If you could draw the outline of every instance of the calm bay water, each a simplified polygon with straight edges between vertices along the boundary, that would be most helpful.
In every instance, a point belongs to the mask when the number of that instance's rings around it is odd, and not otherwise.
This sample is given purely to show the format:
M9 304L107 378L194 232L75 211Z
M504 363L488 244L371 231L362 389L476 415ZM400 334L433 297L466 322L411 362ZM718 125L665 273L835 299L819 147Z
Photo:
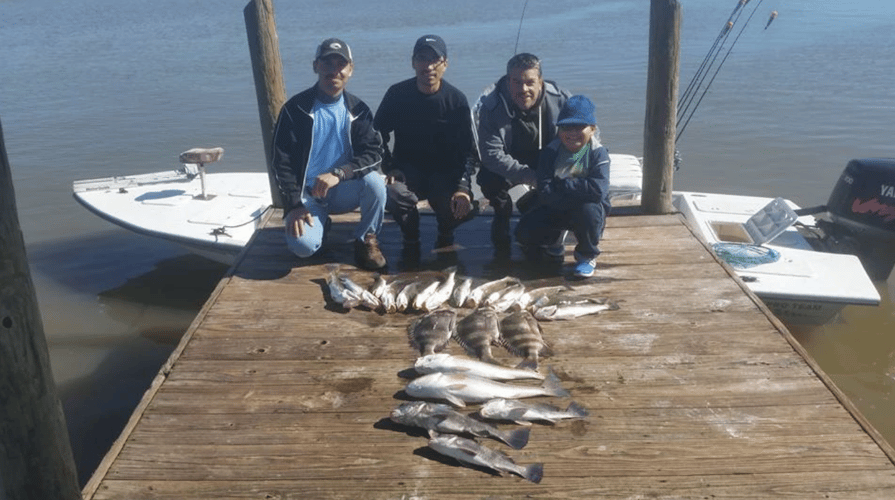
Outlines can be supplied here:
M82 478L88 478L147 386L226 269L173 247L119 230L82 209L71 197L72 180L175 169L179 153L195 146L224 146L225 158L214 167L224 171L263 170L264 156L243 18L244 1L137 0L0 0L0 113L25 237L56 377L61 390ZM758 7L678 144L685 163L675 178L675 189L786 197L804 206L824 203L848 160L861 157L895 157L895 64L895 3L890 0L751 0L745 14ZM357 63L349 88L375 108L389 85L412 75L408 56L414 40L423 33L436 32L448 42L450 62L446 77L472 99L499 77L515 46L543 58L545 76L596 101L604 143L613 151L640 154L642 147L650 2L643 0L490 1L347 1L340 4L282 0L274 3L288 94L292 95L312 84L311 58L317 42L336 35L351 43ZM895 277L877 284L884 301L880 308L847 308L837 320L824 327L793 332L889 441L895 443L895 400ZM683 0L681 79L686 85L734 7L737 0ZM768 29L762 29L773 9L780 15Z

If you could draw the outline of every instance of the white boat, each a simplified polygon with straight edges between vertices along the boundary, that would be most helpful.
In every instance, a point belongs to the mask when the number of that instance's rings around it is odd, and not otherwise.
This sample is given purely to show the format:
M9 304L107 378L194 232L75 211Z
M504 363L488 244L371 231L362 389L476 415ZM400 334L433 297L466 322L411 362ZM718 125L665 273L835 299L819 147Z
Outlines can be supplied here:
M707 193L674 192L673 203L686 220L690 228L706 242L720 258L730 264L740 278L768 307L780 319L790 324L822 324L828 322L846 305L877 306L880 302L880 295L857 256L816 251L807 240L792 224L797 221L807 226L814 226L816 222L811 214L799 217L794 212L799 208L789 200Z
M271 205L271 194L267 172L214 173L206 174L200 157L191 156L186 152L181 161L195 159L196 163L185 163L183 169L170 171L78 181L73 182L73 197L91 212L108 221L135 232L173 242L199 255L231 266L257 228L263 214ZM211 162L220 157L221 150Z

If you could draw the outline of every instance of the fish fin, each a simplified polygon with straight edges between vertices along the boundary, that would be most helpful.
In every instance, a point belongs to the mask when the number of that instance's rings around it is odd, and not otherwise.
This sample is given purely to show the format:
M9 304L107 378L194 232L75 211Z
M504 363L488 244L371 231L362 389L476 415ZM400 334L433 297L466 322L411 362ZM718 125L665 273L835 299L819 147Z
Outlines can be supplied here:
M560 397L569 397L570 395L569 391L562 387L560 379L551 371L546 378L542 387L547 390L550 395Z
M456 396L452 394L447 394L444 396L444 400L445 399L454 405L458 407L466 407L466 405L464 401Z
M531 425L531 422L524 420L523 418L527 410L523 408L520 408L511 410L507 413L507 419L521 425Z
M522 428L524 429L519 429L509 432L504 442L512 448L518 450L524 448L528 444L531 428Z
M538 361L537 357L531 357L525 359L519 363L516 367L518 369L526 369L536 371L538 370Z
M573 401L569 405L565 411L569 413L574 415L579 418L584 418L589 416L589 411L585 408L577 403Z
M525 468L524 478L536 484L541 482L543 475L543 463L535 463Z

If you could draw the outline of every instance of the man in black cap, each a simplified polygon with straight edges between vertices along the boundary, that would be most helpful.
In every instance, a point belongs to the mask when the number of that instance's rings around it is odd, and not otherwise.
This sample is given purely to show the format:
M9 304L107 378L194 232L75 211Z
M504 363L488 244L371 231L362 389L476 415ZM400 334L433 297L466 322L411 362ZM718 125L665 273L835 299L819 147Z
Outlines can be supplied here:
M373 127L373 114L369 107L357 97L344 90L353 72L353 60L349 46L339 39L331 38L321 42L312 65L317 77L317 84L289 99L281 110L273 134L273 165L283 202L287 245L292 252L304 259L316 253L323 243L331 214L346 213L360 207L361 218L354 232L355 258L358 265L366 269L379 269L387 264L378 245L377 236L383 222L386 197L385 183L380 171L382 149L380 135Z
M470 161L475 152L472 137L470 109L465 94L442 78L448 66L446 43L437 35L425 35L417 40L413 50L411 62L416 77L392 85L386 93L375 115L374 126L382 134L385 147L384 170L387 175L388 202L385 209L395 218L403 233L405 250L419 252L420 238L418 201L427 199L435 214L438 227L438 236L435 243L436 250L454 245L454 228L475 215L470 187ZM390 154L387 144L393 131L394 144Z

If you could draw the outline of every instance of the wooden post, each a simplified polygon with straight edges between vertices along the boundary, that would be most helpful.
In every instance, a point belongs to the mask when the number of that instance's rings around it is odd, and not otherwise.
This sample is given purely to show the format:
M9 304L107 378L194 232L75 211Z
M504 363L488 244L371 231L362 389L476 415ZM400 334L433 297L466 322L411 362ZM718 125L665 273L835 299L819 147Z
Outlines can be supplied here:
M678 92L678 63L680 39L681 9L679 0L651 0L648 74L644 139L642 206L644 213L653 214L672 213L672 189L676 126L676 107Z
M0 499L67 499L75 500L81 497L65 419L50 367L48 350L24 248L24 241L19 225L11 174L0 123Z
M282 208L283 205L272 168L272 140L273 130L281 108L286 100L285 88L272 0L251 0L244 9L244 15L246 26L260 116L262 136L264 144L273 203L273 207Z

